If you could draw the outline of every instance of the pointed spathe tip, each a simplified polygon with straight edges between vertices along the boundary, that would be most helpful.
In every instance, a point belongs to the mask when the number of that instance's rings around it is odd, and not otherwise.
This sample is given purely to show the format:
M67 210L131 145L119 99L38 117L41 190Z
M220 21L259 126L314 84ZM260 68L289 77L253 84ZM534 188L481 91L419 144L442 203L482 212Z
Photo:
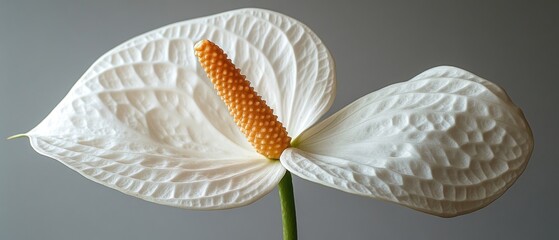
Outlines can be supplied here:
M9 140L22 137L26 137L28 135L24 134L18 134L11 136L6 139Z

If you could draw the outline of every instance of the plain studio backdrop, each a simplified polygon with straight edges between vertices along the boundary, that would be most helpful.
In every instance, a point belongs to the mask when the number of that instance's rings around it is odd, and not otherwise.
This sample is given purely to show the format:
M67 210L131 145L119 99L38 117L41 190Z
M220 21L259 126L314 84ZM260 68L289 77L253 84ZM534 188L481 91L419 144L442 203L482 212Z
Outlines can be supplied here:
M345 2L273 0L269 1L96 1L0 1L0 138L28 131L42 120L66 94L76 81L95 60L107 51L130 38L171 23L246 7L264 8L283 13L305 23L323 40L336 61L338 95L329 115L362 96L393 83L404 81L429 68L440 65L451 65L461 67L504 87L516 104L523 109L535 135L535 150L524 174L501 198L482 210L463 216L447 219L432 216L397 205L349 194L295 177L294 183L300 239L559 239L559 163L557 159L558 133L559 5L557 1L533 1L523 4L506 1L471 1ZM247 207L217 211L192 211L154 204L132 197L90 181L56 161L34 152L25 138L8 141L0 140L0 239L281 239L280 205L276 190Z

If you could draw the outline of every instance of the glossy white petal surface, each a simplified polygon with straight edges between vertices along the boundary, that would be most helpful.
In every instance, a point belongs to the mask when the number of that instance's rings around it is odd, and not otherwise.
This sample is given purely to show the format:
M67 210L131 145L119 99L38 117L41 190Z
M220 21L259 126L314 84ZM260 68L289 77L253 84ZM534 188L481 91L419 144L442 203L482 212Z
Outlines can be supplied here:
M252 202L270 192L286 171L279 162L266 160L255 152L238 129L195 58L193 51L194 44L201 39L210 39L227 51L235 64L243 71L286 126L291 136L295 136L315 122L331 105L334 95L334 77L333 62L321 41L305 26L293 19L271 11L255 9L243 9L170 25L137 37L112 50L99 59L79 80L69 93L44 121L27 134L33 147L40 153L56 159L90 179L128 194L162 204L188 208L211 209L241 206Z
M452 67L437 67L423 73L409 81L392 85L359 99L327 119L304 132L296 141L296 148L290 148L282 154L281 161L288 170L303 178L348 192L393 202L439 216L454 216L470 212L485 206L500 196L519 176L525 168L533 148L533 138L529 127L520 109L514 105L504 91L494 84L463 70Z

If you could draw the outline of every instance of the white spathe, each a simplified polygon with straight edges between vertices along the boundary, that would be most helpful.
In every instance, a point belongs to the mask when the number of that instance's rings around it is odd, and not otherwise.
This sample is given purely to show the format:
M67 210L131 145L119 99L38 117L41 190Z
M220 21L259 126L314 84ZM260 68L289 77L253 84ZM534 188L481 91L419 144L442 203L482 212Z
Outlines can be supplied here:
M518 178L525 168L533 148L533 137L521 110L513 104L504 91L496 85L458 68L443 66L430 69L409 81L392 85L362 97L330 117L305 131L295 140L297 148L286 149L281 157L282 164L291 172L305 179L348 192L397 203L422 211L441 216L455 216L482 208L497 198Z
M517 178L525 167L533 146L533 139L528 125L521 112L499 87L460 69L449 67L441 67L430 70L407 82L396 84L363 97L324 121L313 126L332 104L335 93L334 63L326 48L314 33L300 22L278 13L259 9L243 9L173 24L137 37L110 51L94 63L47 118L27 134L34 149L40 153L58 160L91 180L133 196L161 204L194 209L222 209L246 205L262 197L274 188L285 173L285 168L303 178L352 193L389 201L440 216L453 216L481 208L502 194ZM294 145L282 154L281 161L269 160L255 152L239 130L194 56L194 43L202 39L209 39L222 47L237 66L267 102L295 140Z
M328 110L334 99L334 70L333 61L325 47L314 33L297 21L281 14L259 9L243 9L173 24L132 39L105 54L91 66L49 116L27 134L34 149L40 153L58 160L91 180L134 196L157 203L185 208L214 209L237 207L251 203L271 191L286 173L279 161L269 160L256 152L241 133L194 55L194 44L201 39L210 39L229 51L229 56L251 81L252 85L275 111L290 133L298 134L313 124Z

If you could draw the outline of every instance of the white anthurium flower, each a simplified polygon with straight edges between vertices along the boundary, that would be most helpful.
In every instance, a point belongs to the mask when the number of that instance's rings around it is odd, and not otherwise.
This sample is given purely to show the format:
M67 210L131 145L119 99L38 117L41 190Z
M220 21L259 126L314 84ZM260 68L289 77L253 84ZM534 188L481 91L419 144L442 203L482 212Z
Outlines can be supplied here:
M36 127L26 134L37 152L60 161L89 179L127 194L160 204L193 209L222 209L243 206L261 198L276 186L287 170L305 179L348 192L388 201L440 216L453 216L473 211L487 205L501 195L521 174L531 154L533 141L530 129L520 109L514 105L503 90L496 85L463 70L452 67L438 67L427 71L409 81L392 85L361 98L322 122L315 124L331 105L335 94L334 63L328 51L320 40L308 27L293 19L278 13L259 9L241 9L212 16L176 23L139 36L106 53L84 74L57 107ZM195 58L193 45L200 39L209 39L228 50L229 56L273 110L294 140L291 147L285 150L278 161L269 159L257 153L240 131Z

